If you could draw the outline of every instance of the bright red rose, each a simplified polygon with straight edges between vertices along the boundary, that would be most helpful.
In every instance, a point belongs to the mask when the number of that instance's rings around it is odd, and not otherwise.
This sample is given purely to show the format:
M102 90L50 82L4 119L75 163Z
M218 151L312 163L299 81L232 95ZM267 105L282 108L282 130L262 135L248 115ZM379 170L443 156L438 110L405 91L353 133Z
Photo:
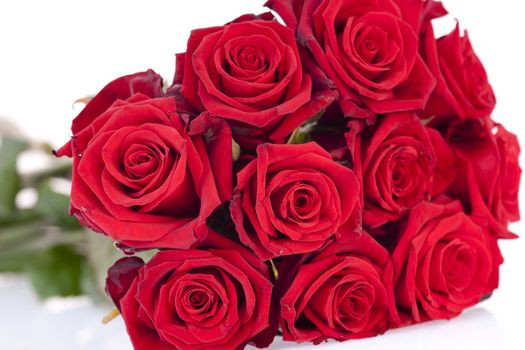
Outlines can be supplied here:
M473 49L467 34L463 37L460 37L459 24L452 33L437 40L435 39L432 25L429 21L426 25L422 41L422 56L437 80L437 86L429 101L423 114L423 118L432 118L432 124L440 125L452 119L481 118L488 118L495 107L496 100L492 88L489 83L485 69Z
M340 237L338 229L345 223L354 228L359 224L358 217L360 210L357 205L360 191L359 183L351 170L333 161L328 153L315 143L296 145L282 145L262 144L257 149L257 158L248 164L238 175L238 180L230 208L232 218L236 226L241 241L252 249L261 258L265 260L280 256L314 251L322 247L331 239Z
M135 350L212 350L231 350L242 349L247 343L252 343L259 347L269 346L275 336L266 333L270 324L270 312L273 285L270 281L267 266L250 253L239 246L223 248L209 247L204 250L169 250L161 251L138 271L126 294L120 301L122 315Z
M484 296L492 292L498 286L498 270L502 260L495 238L465 214L459 202L452 202L447 204L423 203L412 210L401 233L399 241L392 255L395 273L395 290L398 309L407 311L407 323L417 323L432 319L449 319L456 316L466 308L478 303Z
M71 211L82 223L96 231L105 233L115 240L133 248L188 248L200 239L194 230L199 226L205 225L206 219L221 202L231 197L231 166L229 183L225 182L228 178L224 173L231 161L231 133L218 133L214 143L216 159L210 164L204 136L194 135L177 112L174 98L152 99L137 93L126 101L117 101L103 113L91 120L91 124L74 136L72 143L74 149L81 153L75 154L73 166L73 179L71 197ZM220 165L221 178L216 182L214 176L214 168ZM217 184L229 187L217 189Z
M397 324L398 318L395 306L392 279L392 268L389 253L370 236L363 232L340 244L332 244L313 257L303 256L293 263L284 262L281 266L277 288L284 292L281 301L281 325L284 340L299 342L311 341L317 344L327 339L344 340L374 336L385 332L393 324Z
M310 75L306 73L308 57L300 54L292 30L278 23L269 13L258 16L246 15L224 26L194 30L189 39L186 53L177 55L177 69L174 86L181 84L181 94L199 111L208 111L212 117L224 118L230 123L237 142L245 147L254 148L259 144L268 140L278 143L283 143L293 130L314 116L334 100L336 92L318 85L313 85Z
M55 152L57 156L65 156L72 157L83 153L87 144L93 135L90 129L93 122L115 102L118 100L125 100L137 93L153 98L163 96L163 82L162 78L152 70L121 77L109 83L91 100L74 120L72 124L72 131L73 135L72 139L59 150Z
M397 220L410 209L422 201L431 199L433 195L442 193L454 178L454 155L438 132L424 126L415 114L390 114L379 121L376 128L366 128L362 131L353 130L359 127L359 123L350 123L351 130L347 133L348 147L351 152L357 173L362 175L364 198L364 224L373 229L389 222Z
M516 136L508 131L501 125L487 121L471 121L452 125L448 133L449 143L456 153L459 160L459 167L458 176L449 191L452 196L459 198L472 215L487 223L494 234L503 238L512 238L516 236L508 231L508 224L519 220L520 216L518 199L521 171L518 160L520 152L520 147Z
M411 25L404 20L397 4L390 0L271 0L266 4L278 13L290 27L294 29L299 42L308 48L325 74L335 84L340 95L340 103L346 116L373 118L377 114L423 109L435 85L435 80L418 53L417 22Z

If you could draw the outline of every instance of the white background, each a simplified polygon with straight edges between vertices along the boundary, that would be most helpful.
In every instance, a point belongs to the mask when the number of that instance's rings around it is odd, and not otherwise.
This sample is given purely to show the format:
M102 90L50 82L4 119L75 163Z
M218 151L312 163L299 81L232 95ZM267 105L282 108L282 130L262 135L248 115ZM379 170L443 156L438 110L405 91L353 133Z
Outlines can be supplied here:
M191 29L222 24L246 12L261 12L263 1L233 0L172 0L128 1L92 0L88 1L26 0L0 0L0 115L14 122L29 136L59 146L68 139L70 122L74 116L72 102L81 97L95 93L108 82L118 76L152 68L170 81L174 71L174 54L185 50L185 42ZM525 349L525 272L525 245L522 239L501 244L507 262L502 268L500 288L490 300L450 322L436 322L391 332L381 337L342 344L332 343L321 345L318 349L463 349ZM127 350L131 348L120 319L105 327L98 322L107 310L93 307L85 298L64 301L52 300L43 305L37 303L25 279L0 276L0 349L11 350ZM474 46L485 65L498 98L498 104L494 117L525 141L525 39L525 7L520 0L444 0L445 4L454 17L460 20L461 28L467 28ZM438 32L443 34L454 26L453 19L441 21ZM524 232L525 225L519 223L513 228L517 233ZM277 345L278 349L295 349L297 345ZM525 195L521 190L521 203L525 204Z

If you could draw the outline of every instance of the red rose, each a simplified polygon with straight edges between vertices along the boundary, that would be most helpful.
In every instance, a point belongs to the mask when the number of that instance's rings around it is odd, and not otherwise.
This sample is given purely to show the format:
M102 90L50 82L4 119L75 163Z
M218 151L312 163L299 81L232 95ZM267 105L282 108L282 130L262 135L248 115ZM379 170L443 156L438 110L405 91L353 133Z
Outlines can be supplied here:
M57 156L65 156L72 157L82 153L93 134L90 129L93 122L115 102L118 100L125 100L137 93L153 98L163 96L162 88L163 84L162 78L152 70L121 77L111 82L107 85L91 100L74 120L72 124L72 131L73 135L72 140L67 143L59 150L55 152Z
M520 146L516 135L508 131L501 125L497 125L495 137L500 155L500 171L499 182L500 198L495 200L491 207L494 215L501 222L515 222L520 220L520 214L518 197L519 193L519 188L522 172L519 164Z
M83 224L129 246L137 248L188 248L200 238L195 232L195 228L206 223L206 219L221 202L220 194L229 197L227 188L217 189L212 166L209 161L204 137L200 135L189 135L185 124L177 112L174 98L151 99L137 93L126 101L118 101L103 113L92 120L90 125L75 135L72 141L73 149L82 152L75 155L73 166L73 180L71 196L71 212L78 217ZM231 135L218 133L218 140L214 140L217 158L212 164L227 169L227 164L231 162ZM224 175L217 183L232 187L222 181L228 177ZM220 148L228 151L220 153Z
M338 229L345 223L355 227L358 220L352 214L355 210L360 191L359 183L351 170L333 161L328 153L315 143L298 145L280 145L264 144L257 147L257 158L247 165L238 175L238 181L231 206L231 215L237 229L241 241L252 249L260 257L265 260L280 256L314 251L325 245L330 238L339 238Z
M329 79L335 84L340 94L340 103L346 116L373 118L377 114L422 109L435 86L435 80L418 53L418 38L415 32L417 28L411 26L403 19L399 7L391 0L269 0L267 5L279 13L288 25L295 30L299 42L307 47Z
M410 322L420 322L432 319L449 319L461 313L464 309L477 303L496 288L498 283L498 268L502 261L496 240L466 215L457 201L448 204L422 203L411 211L392 256L395 273L395 285L396 299L399 309L408 311Z
M281 144L292 131L326 107L335 98L336 92L317 86L313 86L311 77L306 72L292 31L279 23L268 13L260 16L246 15L224 26L194 30L189 39L186 53L177 55L177 70L174 85L182 84L181 93L198 111L208 111L212 117L224 118L230 123L237 141L244 147L255 148L257 144L267 140Z
M313 258L290 264L284 263L280 269L279 287L285 292L281 300L281 324L284 340L299 342L311 341L317 344L329 338L341 341L349 339L368 337L384 333L388 329L392 322L397 323L398 319L395 307L392 285L392 267L388 252L366 233L353 236L350 240L341 244L332 244Z
M433 118L432 123L438 125L457 118L463 119L468 118L485 118L489 117L494 108L496 101L492 88L489 83L485 69L473 49L467 34L463 37L460 36L459 24L452 33L437 40L435 39L432 24L427 22L422 40L422 55L437 80L437 88L431 97L423 114L425 118Z
M209 247L205 250L168 250L162 251L140 269L126 294L120 301L122 315L135 350L197 350L201 349L228 350L242 349L248 343L254 343L260 347L268 346L274 338L265 333L268 329L270 321L270 309L273 285L268 278L268 268L259 260L241 247L233 246L222 248Z
M410 209L422 201L431 199L432 195L441 191L451 182L454 172L451 166L453 159L447 151L448 147L440 135L435 131L424 126L415 114L391 114L380 120L377 127L373 129L365 129L358 137L358 149L349 145L349 149L353 151L354 162L358 173L362 173L365 209L364 216L364 223L372 228L397 220ZM352 130L346 135L349 140L356 134L356 130ZM439 145L439 152L435 151L434 144ZM355 128L354 124L350 123L351 127Z
M460 199L472 215L487 222L492 232L496 235L503 238L512 238L516 236L508 231L508 223L520 220L518 197L521 172L518 160L520 152L520 147L516 136L508 131L501 125L486 121L473 121L453 125L448 132L449 143L456 153L459 160L459 166L458 177L449 191L452 196Z

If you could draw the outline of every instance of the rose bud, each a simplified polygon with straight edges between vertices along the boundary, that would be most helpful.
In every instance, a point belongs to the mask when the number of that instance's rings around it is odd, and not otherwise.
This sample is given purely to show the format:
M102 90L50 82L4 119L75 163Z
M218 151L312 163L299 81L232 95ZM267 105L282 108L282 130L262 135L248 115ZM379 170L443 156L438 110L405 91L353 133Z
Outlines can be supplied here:
M264 347L270 345L274 335L266 334L270 324L269 319L273 286L270 281L267 266L255 257L247 259L242 247L238 246L232 248L208 248L204 250L169 250L161 251L139 271L128 292L121 301L122 315L135 350L164 349L191 350L210 349L234 350L243 348L247 343L253 343L257 346Z
M208 216L224 201L230 199L231 193L231 175L225 175L231 168L231 134L220 132L220 128L209 131L200 124L199 128L214 142L214 161L210 162L204 134L195 134L178 113L174 97L151 99L138 93L125 101L119 100L103 113L91 121L90 125L74 136L72 142L73 148L82 151L74 157L71 199L71 211L83 224L96 231L104 233L126 246L134 248L188 248L201 239L196 232L196 228L205 224ZM214 175L220 173L220 180Z
M278 13L289 26L296 31L296 37L310 52L328 79L334 83L340 95L340 104L346 116L374 119L377 114L423 109L435 86L435 80L419 54L418 23L409 24L402 17L402 13L395 1L389 0L378 1L374 0L351 1L329 0L269 0L267 5Z
M281 325L284 340L299 342L311 341L317 344L327 339L335 339L339 341L373 336L384 333L392 324L397 324L398 319L394 301L394 293L392 287L392 267L389 257L389 253L370 236L363 232L342 244L332 244L319 253L291 264L283 262L280 269L279 291L284 291L281 301Z
M344 166L333 161L330 154L314 143L297 145L284 145L264 144L257 147L257 158L248 164L238 175L238 179L230 209L232 218L236 226L240 240L254 251L261 259L266 260L280 256L314 251L326 245L330 240L342 238L338 232L339 228L345 224L355 228L359 225L360 209L358 205L360 186L353 172Z
M512 238L517 237L508 230L508 224L519 220L520 216L518 196L521 174L519 163L520 147L516 136L506 130L503 126L489 121L473 120L457 123L451 126L448 132L449 143L459 159L459 165L458 176L449 190L450 195L460 199L467 210L479 220L484 221L495 235L501 238Z
M411 211L392 256L395 272L395 289L398 308L406 312L407 323L417 323L432 319L449 319L456 316L466 308L476 304L486 295L492 292L498 286L498 269L502 259L495 238L488 234L485 228L476 224L472 219L465 214L459 202L451 202L447 204L431 203L422 203Z
M485 70L481 62L474 51L467 34L463 37L460 37L459 24L452 33L437 40L435 39L432 25L429 21L426 25L422 45L422 55L437 80L437 86L428 103L423 115L424 119L431 118L432 125L442 125L454 119L479 118L488 118L495 107L496 100Z
M109 269L107 273L106 284L105 290L112 300L117 308L120 310L120 301L128 291L132 283L138 274L140 269L144 265L144 261L138 257L124 257L115 262Z
M207 111L213 117L224 118L231 125L236 141L244 148L255 149L258 144L267 141L282 143L299 126L325 108L336 97L337 93L319 83L314 84L307 70L309 57L300 53L292 31L279 23L269 13L258 16L245 15L230 23L223 26L194 30L189 38L186 52L177 56L177 65L174 86L181 86L180 93L199 112Z

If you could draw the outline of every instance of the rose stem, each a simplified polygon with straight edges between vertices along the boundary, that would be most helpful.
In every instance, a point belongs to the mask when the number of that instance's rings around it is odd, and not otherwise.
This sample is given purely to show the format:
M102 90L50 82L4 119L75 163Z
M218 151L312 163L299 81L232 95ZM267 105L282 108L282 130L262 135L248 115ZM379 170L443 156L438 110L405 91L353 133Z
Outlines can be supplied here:
M275 279L276 280L278 280L279 275L278 270L275 265L273 261L273 260L269 259L272 269Z
M105 325L112 321L113 320L120 315L120 314L119 310L115 308L116 309L111 310L102 320L102 323Z

